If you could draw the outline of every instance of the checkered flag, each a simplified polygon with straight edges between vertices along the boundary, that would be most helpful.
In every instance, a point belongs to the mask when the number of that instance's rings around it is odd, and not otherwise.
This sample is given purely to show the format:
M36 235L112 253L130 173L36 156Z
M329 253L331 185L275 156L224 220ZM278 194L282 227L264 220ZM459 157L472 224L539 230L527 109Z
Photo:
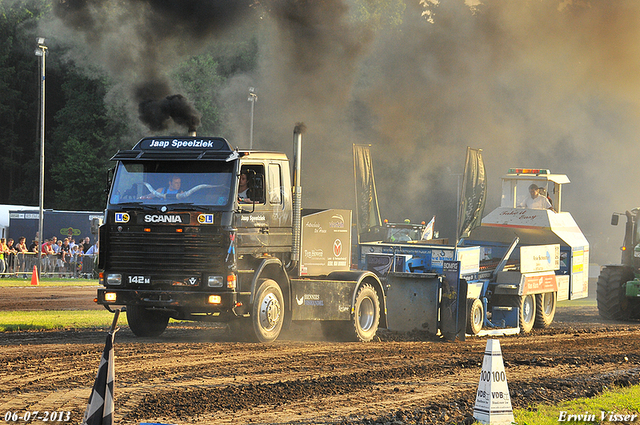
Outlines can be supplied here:
M112 326L107 336L104 351L100 363L94 384L83 419L82 425L113 425L114 403L114 358L113 339L117 330L116 325L120 310L116 310Z

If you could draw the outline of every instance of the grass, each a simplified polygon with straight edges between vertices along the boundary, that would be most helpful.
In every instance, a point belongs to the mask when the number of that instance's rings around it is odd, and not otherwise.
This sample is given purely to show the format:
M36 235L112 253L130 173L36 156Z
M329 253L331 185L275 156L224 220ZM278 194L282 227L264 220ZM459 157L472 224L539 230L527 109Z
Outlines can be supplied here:
M633 421L626 420L622 423L640 422L640 385L626 388L618 388L607 391L597 397L578 399L553 405L537 405L533 410L519 409L514 410L514 417L517 424L526 425L557 425L564 422L581 424L586 423L616 423L609 421L609 413L618 415L637 414ZM595 420L584 421L568 420L570 415L586 415L594 415ZM558 421L564 411L564 421ZM603 412L606 416L603 422L601 417Z
M6 332L32 330L44 330L90 328L110 328L114 315L106 310L38 310L36 311L4 311L0 312L0 332ZM120 314L118 325L127 325L126 314Z
M593 306L593 307L597 306L597 303L595 298L581 298L583 299L574 300L560 301L557 303L557 307L574 307Z
M87 279L79 278L75 279L61 278L43 278L39 280L39 286L97 286L99 284L97 279ZM27 279L19 278L4 278L0 279L0 288L5 287L22 287L31 286L31 279L30 275Z

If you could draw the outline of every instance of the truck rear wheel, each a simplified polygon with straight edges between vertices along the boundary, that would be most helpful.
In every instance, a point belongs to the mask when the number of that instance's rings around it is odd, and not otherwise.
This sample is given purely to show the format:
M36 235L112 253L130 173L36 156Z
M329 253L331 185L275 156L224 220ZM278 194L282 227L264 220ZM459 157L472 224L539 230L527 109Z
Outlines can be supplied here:
M471 298L467 300L467 317L466 332L471 335L477 335L482 329L484 321L484 306L481 300L477 298L471 299Z
M283 327L285 310L284 305L284 301L281 289L275 281L271 279L262 279L259 283L252 310L252 321L255 338L258 342L267 343L275 341L278 337Z
M133 305L127 305L126 307L127 321L132 332L139 337L156 337L162 334L165 330L168 324L169 318L168 314L159 311L147 310L143 306Z
M355 313L352 319L355 332L355 340L365 342L371 341L374 337L378 329L380 317L380 304L378 296L374 288L368 284L364 284L358 291L355 301L354 307Z
M631 268L619 266L607 267L606 265L601 271L597 281L597 289L596 294L598 311L601 317L611 320L629 320L632 316L634 306L630 305L630 301L626 296L626 292L623 286L624 283L633 279L634 274Z
M539 328L547 328L553 321L556 310L557 292L547 292L549 293L537 294L535 295L536 305L536 311L534 327Z

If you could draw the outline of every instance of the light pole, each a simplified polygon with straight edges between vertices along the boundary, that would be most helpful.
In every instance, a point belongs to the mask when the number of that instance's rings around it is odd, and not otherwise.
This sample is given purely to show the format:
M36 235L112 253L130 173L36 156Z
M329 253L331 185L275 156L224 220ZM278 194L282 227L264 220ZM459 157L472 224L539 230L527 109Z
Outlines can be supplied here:
M45 44L45 38L39 36L36 40L38 46L35 51L36 56L41 56L41 74L40 83L41 89L40 98L41 102L40 119L40 172L39 195L39 235L38 242L40 245L38 248L38 272L41 276L42 256L40 251L43 243L43 221L44 199L44 152L45 130L45 60L47 52L47 48Z
M250 144L249 148L252 149L253 147L253 123L254 111L255 101L256 103L258 98L254 87L249 87L249 94L248 101L251 102L251 106L250 127Z

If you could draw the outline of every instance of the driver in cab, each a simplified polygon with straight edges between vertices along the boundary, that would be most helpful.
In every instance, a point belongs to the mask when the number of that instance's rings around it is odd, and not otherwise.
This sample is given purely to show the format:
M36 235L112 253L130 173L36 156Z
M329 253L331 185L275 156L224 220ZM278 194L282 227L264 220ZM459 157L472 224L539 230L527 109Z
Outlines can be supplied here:
M519 204L520 208L537 209L549 209L553 210L553 208L547 197L540 194L540 188L535 184L531 184L529 187L529 194L531 195Z
M141 197L141 199L151 199L155 197L159 197L166 198L166 194L172 194L176 195L177 194L182 193L181 188L181 177L173 175L170 180L167 187L163 187L159 189Z

